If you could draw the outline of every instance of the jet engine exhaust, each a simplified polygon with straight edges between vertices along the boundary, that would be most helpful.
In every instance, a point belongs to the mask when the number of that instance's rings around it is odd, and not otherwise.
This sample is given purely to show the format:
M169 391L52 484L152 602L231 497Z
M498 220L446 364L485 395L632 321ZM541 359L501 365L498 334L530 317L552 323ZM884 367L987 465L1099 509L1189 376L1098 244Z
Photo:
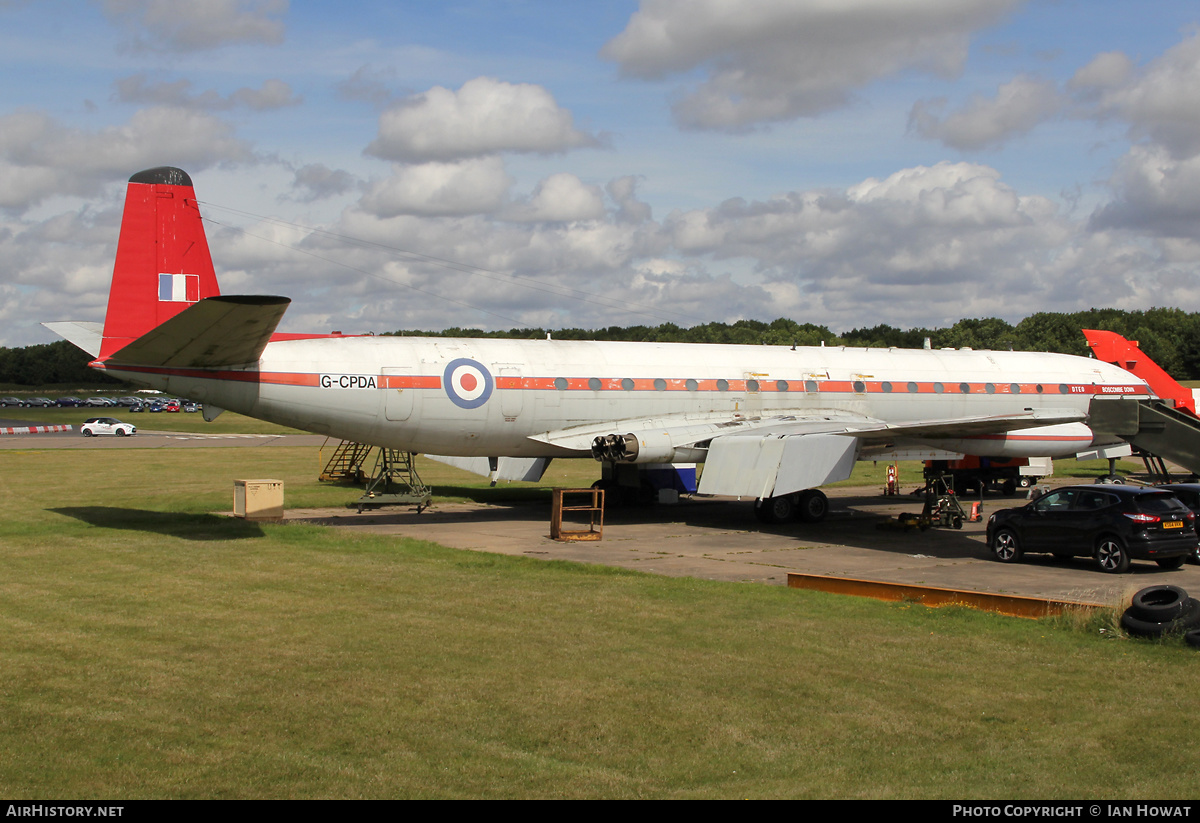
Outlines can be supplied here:
M605 462L637 462L639 450L639 444L637 438L632 434L621 435L615 434L604 436L596 436L591 447L592 456L598 461Z

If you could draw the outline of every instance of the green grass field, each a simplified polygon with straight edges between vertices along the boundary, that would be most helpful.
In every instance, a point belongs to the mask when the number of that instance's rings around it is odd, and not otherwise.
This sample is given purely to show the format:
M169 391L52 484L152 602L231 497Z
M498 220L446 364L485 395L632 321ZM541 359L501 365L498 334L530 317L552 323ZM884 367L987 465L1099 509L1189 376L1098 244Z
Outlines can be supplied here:
M498 797L1194 798L1197 720L1191 714L1200 659L1177 638L1149 643L1115 636L1110 614L1094 620L1026 621L955 608L933 609L762 586L657 577L614 569L459 551L402 539L350 535L314 526L251 524L212 514L230 509L232 478L253 475L285 479L289 506L338 505L354 490L316 483L316 450L274 447L253 449L0 451L0 673L0 795L25 798ZM429 465L426 480L456 496L484 499L537 495ZM581 466L568 464L552 482L586 480Z

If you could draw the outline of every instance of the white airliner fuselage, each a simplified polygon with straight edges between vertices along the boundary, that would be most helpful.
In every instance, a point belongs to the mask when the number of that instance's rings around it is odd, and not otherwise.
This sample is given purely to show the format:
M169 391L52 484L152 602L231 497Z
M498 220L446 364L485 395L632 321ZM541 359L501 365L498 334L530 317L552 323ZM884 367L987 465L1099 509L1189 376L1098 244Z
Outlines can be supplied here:
M1125 370L1092 359L1047 353L639 343L575 341L379 337L279 341L268 344L255 367L217 372L166 368L110 369L119 376L237 412L344 439L434 454L493 456L576 456L587 453L595 434L622 433L622 421L660 420L655 429L712 421L796 416L806 418L834 412L895 424L1074 410L1082 420L1095 394L1149 396L1147 386ZM1092 446L1092 435L1082 422L969 437L942 430L920 440L946 450L1002 456L1057 456Z

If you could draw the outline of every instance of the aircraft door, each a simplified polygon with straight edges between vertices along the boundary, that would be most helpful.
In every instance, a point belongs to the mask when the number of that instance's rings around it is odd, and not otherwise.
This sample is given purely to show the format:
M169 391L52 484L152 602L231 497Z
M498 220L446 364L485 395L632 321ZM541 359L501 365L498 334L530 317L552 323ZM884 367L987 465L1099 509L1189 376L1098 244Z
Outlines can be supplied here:
M522 411L525 392L523 388L520 368L516 366L503 366L498 366L499 378L497 385L502 414L506 422L514 422Z
M397 422L407 421L417 408L419 398L413 379L415 372L412 366L384 367L382 373L385 384L385 418L390 421Z

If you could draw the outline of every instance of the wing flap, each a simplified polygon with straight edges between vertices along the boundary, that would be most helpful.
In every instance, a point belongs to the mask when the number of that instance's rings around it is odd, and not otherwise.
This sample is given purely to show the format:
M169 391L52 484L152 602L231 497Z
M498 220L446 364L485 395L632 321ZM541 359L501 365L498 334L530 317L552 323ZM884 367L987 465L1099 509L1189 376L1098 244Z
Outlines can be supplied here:
M722 437L714 440L710 447L698 489L701 494L762 498L782 495L846 479L850 476L861 444L856 437L839 434L806 434L787 436L759 436L749 435Z
M117 351L107 359L107 363L164 366L182 368L210 368L243 365L257 362L291 301L287 298L274 296L218 296L201 300Z

